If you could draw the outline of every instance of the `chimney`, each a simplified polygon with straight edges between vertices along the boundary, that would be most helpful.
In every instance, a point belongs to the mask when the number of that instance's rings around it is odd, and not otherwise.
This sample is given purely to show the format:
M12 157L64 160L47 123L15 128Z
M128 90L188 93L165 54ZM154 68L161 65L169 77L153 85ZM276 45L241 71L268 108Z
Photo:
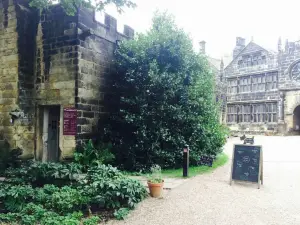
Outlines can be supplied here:
M205 54L206 54L206 52L205 48L206 42L205 41L201 41L200 43L199 41L200 49L200 53Z
M281 52L282 50L282 44L281 37L279 37L278 42L278 52Z
M245 49L245 39L241 37L237 37L236 40L236 45L233 51L233 58L234 58L241 52L244 47Z

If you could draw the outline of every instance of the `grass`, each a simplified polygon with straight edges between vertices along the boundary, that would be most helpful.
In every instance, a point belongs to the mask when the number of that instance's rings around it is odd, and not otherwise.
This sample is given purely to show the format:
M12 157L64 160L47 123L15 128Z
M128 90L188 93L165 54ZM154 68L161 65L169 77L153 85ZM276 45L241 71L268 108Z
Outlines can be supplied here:
M210 172L217 168L226 164L228 160L228 156L224 153L222 153L218 155L216 159L213 163L212 167L204 166L195 166L189 167L189 177L193 177L201 174ZM182 178L182 168L178 169L168 169L162 170L162 173L164 177L177 178Z

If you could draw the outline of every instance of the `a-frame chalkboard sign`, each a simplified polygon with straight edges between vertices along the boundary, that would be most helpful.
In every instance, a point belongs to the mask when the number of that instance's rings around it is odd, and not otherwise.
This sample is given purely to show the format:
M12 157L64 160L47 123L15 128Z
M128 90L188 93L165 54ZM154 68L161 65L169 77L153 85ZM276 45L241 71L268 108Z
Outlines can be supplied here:
M261 184L263 184L263 155L262 148L261 146L253 145L234 145L233 153L232 157L232 166L231 170L230 185L232 184L232 181L241 181L246 182L257 183L259 189Z

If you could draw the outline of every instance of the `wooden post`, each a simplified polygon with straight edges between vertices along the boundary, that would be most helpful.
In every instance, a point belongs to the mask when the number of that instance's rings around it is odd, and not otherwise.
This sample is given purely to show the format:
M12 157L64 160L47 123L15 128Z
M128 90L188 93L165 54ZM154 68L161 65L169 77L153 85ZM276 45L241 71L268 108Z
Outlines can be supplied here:
M183 150L183 177L188 177L189 163L189 147L190 146L186 145Z

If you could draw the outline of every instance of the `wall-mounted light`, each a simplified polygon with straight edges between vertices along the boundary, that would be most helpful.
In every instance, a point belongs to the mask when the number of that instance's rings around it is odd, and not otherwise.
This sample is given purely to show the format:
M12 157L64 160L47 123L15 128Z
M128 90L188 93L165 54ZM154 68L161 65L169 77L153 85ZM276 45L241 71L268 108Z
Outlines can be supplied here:
M14 112L10 112L9 115L11 116L10 121L11 124L13 124L15 120L20 118L25 115L24 114L23 112L16 111L12 111Z

